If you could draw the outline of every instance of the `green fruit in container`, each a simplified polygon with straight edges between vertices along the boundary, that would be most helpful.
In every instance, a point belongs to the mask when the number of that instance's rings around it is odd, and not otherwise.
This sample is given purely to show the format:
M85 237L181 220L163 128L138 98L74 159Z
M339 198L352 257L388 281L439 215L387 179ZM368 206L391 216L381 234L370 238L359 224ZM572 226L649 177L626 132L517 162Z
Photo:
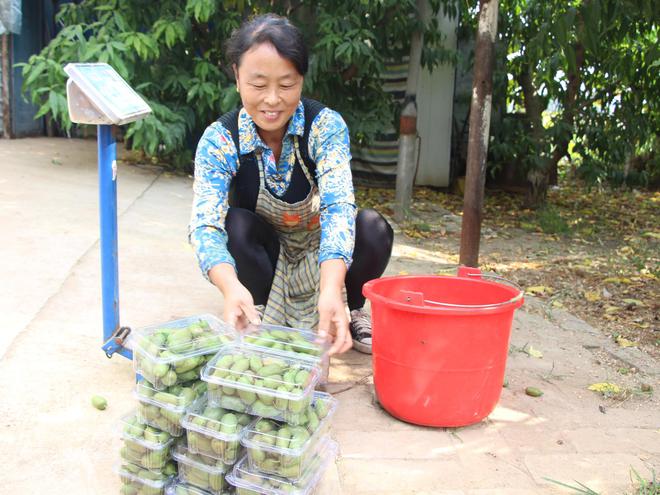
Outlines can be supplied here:
M222 417L221 424L221 430L223 433L232 434L237 432L238 426L238 418L236 414L232 413L227 413Z
M326 417L329 411L329 402L327 402L323 400L317 400L314 405L314 408L315 412L319 419L322 419Z
M162 470L162 473L166 476L172 476L177 474L177 469L176 464L172 461L171 460L167 462Z
M281 375L282 371L283 371L284 367L283 365L276 363L265 365L259 369L258 375L264 378L269 377L275 375Z
M288 466L280 466L277 472L280 475L287 478L295 478L299 476L301 471L299 462Z
M168 372L169 370L169 365L164 363L159 363L154 366L152 370L152 374L157 377L160 378L164 377Z
M268 458L261 463L261 467L263 471L268 472L277 472L279 469L279 463L277 459L273 458Z
M169 370L165 375L161 377L161 381L163 385L167 386L171 386L175 384L177 381L178 376L177 375L173 370Z
M227 445L227 447L225 451L224 458L225 462L229 464L233 464L235 461L237 457L238 453L238 443L236 442L232 442L231 444Z
M222 396L222 404L225 408L240 412L245 412L247 406L242 402L240 398L231 396Z
M280 415L281 411L275 407L265 404L262 401L258 400L252 404L250 413L257 416L269 417L276 416Z
M311 433L313 433L318 427L320 423L320 421L316 413L310 408L306 413L306 415L308 419L307 426L307 430Z
M258 448L249 448L249 453L251 457L254 462L259 463L263 462L266 457L266 453L262 450Z
M128 484L124 484L120 489L120 493L123 495L136 495L138 494L138 490L135 486Z
M223 490L225 486L224 477L224 475L220 474L210 474L209 477L209 484L211 489L217 491Z
M275 444L277 447L284 448L288 448L290 440L292 436L292 430L287 426L282 426L277 433L277 436Z
M277 409L281 410L285 410L287 409L288 401L286 398L279 397L275 397L274 405ZM287 394L289 392L288 388L284 385L281 385L277 388L277 392L279 392L283 394Z

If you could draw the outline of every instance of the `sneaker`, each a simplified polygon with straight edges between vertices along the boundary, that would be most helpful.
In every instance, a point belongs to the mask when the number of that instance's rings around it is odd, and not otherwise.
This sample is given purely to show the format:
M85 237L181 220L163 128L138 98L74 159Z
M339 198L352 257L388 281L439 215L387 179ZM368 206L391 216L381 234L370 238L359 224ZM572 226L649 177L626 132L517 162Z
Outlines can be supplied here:
M360 352L367 354L372 354L372 340L371 319L368 313L362 309L357 309L350 312L351 319L349 326L353 342L353 348Z

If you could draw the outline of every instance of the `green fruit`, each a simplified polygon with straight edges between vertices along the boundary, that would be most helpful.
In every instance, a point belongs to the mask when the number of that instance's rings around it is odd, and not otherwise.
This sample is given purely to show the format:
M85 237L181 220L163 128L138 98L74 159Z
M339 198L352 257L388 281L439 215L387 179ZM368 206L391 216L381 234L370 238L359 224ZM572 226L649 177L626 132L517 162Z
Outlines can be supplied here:
M99 410L105 410L107 406L107 400L103 397L98 395L94 395L91 399L91 403L93 407Z
M222 417L221 424L221 432L231 434L236 433L238 426L238 417L233 413L227 413Z
M250 360L247 358L238 358L230 368L230 371L234 374L242 374L250 368Z
M253 372L258 373L258 371L262 368L263 364L261 359L260 359L258 355L252 355L249 360L249 367Z
M295 383L299 385L305 386L308 383L310 372L305 370L301 370L296 373L295 378Z
M322 419L326 417L329 411L329 402L327 402L323 400L317 400L314 405L314 408L315 412L319 419Z
M162 383L166 386L170 386L174 385L177 381L177 375L173 370L169 370L161 379Z
M266 378L275 375L280 375L285 367L284 365L279 364L275 363L275 364L264 365L258 372L259 376Z
M525 393L529 396L534 397L539 397L543 395L543 391L537 388L533 387L528 387L525 389Z
M155 365L153 369L152 374L158 378L162 378L163 377L168 373L169 369L169 365L164 363L160 363L160 364Z
M287 398L277 397L275 399L275 404L274 404L276 408L283 411L287 409L288 402ZM283 394L285 394L289 392L288 388L284 385L282 385L277 388L277 391Z

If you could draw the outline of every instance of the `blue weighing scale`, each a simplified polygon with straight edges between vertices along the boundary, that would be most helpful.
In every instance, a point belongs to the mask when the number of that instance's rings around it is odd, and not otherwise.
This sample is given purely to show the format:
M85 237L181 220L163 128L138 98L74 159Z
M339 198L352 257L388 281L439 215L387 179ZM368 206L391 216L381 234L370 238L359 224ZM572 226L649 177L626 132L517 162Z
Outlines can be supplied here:
M118 286L117 189L116 143L111 131L113 125L123 125L146 117L151 111L150 107L111 66L105 63L70 63L63 68L69 78L67 82L67 94L68 108L71 121L76 123L97 125L99 185L100 226L103 322L103 348L108 359L116 352L132 360L132 351L122 346L130 333L130 327L120 327Z

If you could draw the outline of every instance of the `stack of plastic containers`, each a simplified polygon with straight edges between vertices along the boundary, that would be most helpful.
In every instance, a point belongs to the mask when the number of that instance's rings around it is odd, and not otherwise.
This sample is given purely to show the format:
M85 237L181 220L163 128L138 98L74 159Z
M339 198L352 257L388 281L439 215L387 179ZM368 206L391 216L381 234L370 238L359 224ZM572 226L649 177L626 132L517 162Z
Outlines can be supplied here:
M200 371L221 347L236 340L236 332L212 315L201 315L152 326L137 330L132 335L130 345L133 349L135 370L140 377L135 392L138 403L137 410L122 419L121 436L124 444L121 450L122 463L118 468L124 494L163 495L177 473L175 458L179 453L179 441L184 432L181 421L186 412L205 398L206 383L200 380ZM215 479L206 478L209 484L217 484Z
M266 494L270 495L291 494L307 495L313 492L328 463L336 456L337 446L328 436L328 429L337 403L330 395L314 391L321 374L320 363L327 353L328 343L317 342L317 335L312 332L268 325L261 325L251 328L241 341L223 346L202 371L202 378L208 386L208 405L259 417L250 423L240 435L240 443L247 448L247 454L241 457L226 478L239 494Z

